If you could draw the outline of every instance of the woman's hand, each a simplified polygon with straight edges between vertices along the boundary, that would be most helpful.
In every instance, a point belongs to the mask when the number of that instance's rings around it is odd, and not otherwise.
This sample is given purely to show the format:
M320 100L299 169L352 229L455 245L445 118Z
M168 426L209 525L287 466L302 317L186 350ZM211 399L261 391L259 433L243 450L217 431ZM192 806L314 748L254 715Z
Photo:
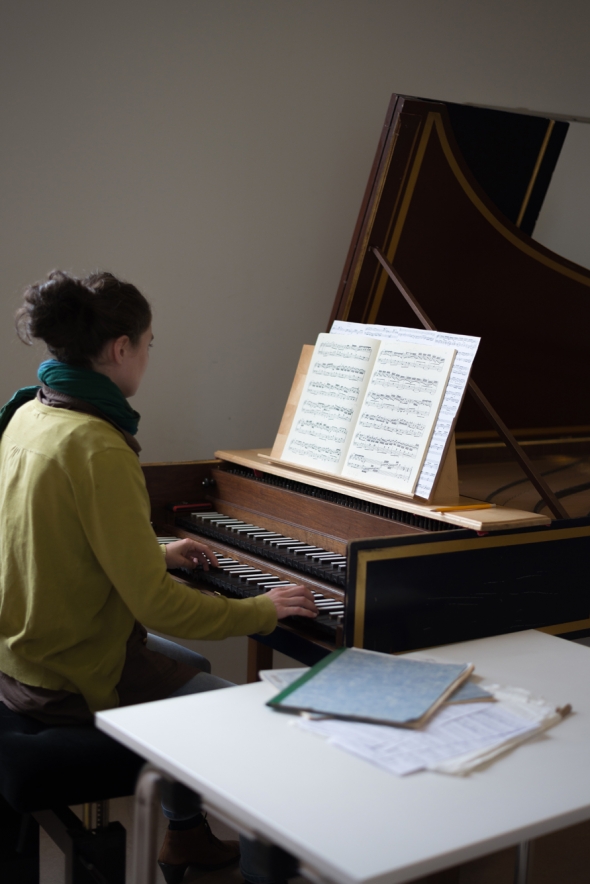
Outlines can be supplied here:
M287 586L279 586L272 589L265 594L272 600L276 608L278 621L286 617L293 616L315 617L319 613L315 605L312 592L303 586L299 585L291 585Z
M208 570L211 563L214 567L218 564L216 557L212 551L206 544L187 538L181 540L169 543L166 547L165 559L167 568L170 569L183 567L186 568L194 568L201 564L204 570Z

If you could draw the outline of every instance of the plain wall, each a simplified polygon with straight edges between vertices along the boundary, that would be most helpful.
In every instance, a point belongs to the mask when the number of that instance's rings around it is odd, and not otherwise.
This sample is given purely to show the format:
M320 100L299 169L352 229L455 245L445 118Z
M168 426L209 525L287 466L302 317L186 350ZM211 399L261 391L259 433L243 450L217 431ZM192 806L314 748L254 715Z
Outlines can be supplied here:
M33 383L42 349L27 349L15 339L12 318L23 287L56 266L78 273L106 267L138 285L154 305L156 342L147 376L132 404L143 414L139 437L145 461L209 458L216 449L271 446L301 347L325 330L390 95L395 92L456 101L590 116L589 46L590 5L582 0L400 0L101 0L1 0L0 11L1 200L0 401L5 401L18 386ZM537 232L539 240L588 266L590 126L580 126L568 138Z
M172 0L123 0L95 3L88 0L4 0L0 5L2 135L0 139L1 204L0 401L20 385L33 382L41 351L30 352L13 338L12 316L23 286L57 266L81 273L98 267L110 269L139 285L154 304L156 341L148 376L133 404L143 415L140 433L144 461L205 458L217 448L271 445L301 347L325 328L391 92L590 116L588 48L590 6L584 2L437 0ZM584 139L573 140L570 133L557 172L578 202L575 217L563 216L560 203L539 223L538 238L588 265L589 162L582 177L567 177L571 162L589 160Z

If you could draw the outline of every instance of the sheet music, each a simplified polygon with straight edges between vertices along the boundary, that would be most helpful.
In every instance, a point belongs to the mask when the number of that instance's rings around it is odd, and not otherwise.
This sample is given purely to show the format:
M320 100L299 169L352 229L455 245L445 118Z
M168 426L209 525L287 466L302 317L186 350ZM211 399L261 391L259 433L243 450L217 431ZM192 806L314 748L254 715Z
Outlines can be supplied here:
M465 392L471 368L480 340L476 337L382 325L368 325L361 323L338 321L333 322L331 333L339 336L357 335L389 341L408 342L418 344L425 342L436 345L455 348L457 352L434 430L415 489L415 494L426 499L430 497L447 443L455 423Z
M444 706L422 729L412 730L354 722L331 720L296 720L299 727L327 738L330 744L362 758L387 771L402 776L424 769L435 770L446 762L471 753L481 753L519 742L539 732L540 725L522 717L498 704L472 704L468 706Z
M434 346L429 342L414 343L382 341L379 349L342 472L345 477L393 491L410 494L414 491L430 441L456 353L455 348Z
M340 337L333 334L320 334L318 338L298 407L280 459L331 474L339 474L344 463L349 441L362 401L380 342L373 337L357 336L353 342L348 336Z

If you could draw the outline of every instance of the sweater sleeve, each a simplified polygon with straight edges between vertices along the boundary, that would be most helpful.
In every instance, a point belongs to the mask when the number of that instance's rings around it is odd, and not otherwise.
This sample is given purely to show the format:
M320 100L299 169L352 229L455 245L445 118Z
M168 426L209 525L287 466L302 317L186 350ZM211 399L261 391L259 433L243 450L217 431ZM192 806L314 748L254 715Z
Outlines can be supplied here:
M86 474L75 490L80 518L94 555L119 595L136 618L147 627L181 638L221 639L230 636L258 633L267 634L276 627L276 611L272 602L264 595L242 600L207 595L177 582L168 574L163 554L150 523L149 500L142 471L134 452L112 448L94 454L89 460Z

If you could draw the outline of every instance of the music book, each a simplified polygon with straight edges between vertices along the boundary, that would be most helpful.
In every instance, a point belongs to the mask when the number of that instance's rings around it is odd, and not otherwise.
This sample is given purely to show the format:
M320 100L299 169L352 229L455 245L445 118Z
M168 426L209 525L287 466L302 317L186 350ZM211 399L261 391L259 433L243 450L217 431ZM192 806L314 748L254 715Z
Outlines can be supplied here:
M449 346L455 348L457 352L431 439L414 492L416 496L429 500L443 461L449 440L453 432L465 394L473 361L476 355L480 341L478 337L419 329L335 320L332 326L330 334L353 336L361 335L390 341L407 342L423 345L427 343L439 346Z
M416 487L445 393L457 351L455 347L434 344L427 340L418 342L383 340L374 337L331 334L319 335L291 426L280 459L284 462L403 494L412 495Z
M279 711L395 726L415 728L424 724L432 715L470 675L474 668L472 664L450 664L416 660L354 648L343 648L328 655L266 704Z
M461 684L446 700L446 704L460 704L476 702L491 702L495 699L492 694L472 680L476 677L472 674L470 678ZM308 671L309 667L264 670L259 670L258 675L261 680L270 683L278 690L282 690L286 688Z

